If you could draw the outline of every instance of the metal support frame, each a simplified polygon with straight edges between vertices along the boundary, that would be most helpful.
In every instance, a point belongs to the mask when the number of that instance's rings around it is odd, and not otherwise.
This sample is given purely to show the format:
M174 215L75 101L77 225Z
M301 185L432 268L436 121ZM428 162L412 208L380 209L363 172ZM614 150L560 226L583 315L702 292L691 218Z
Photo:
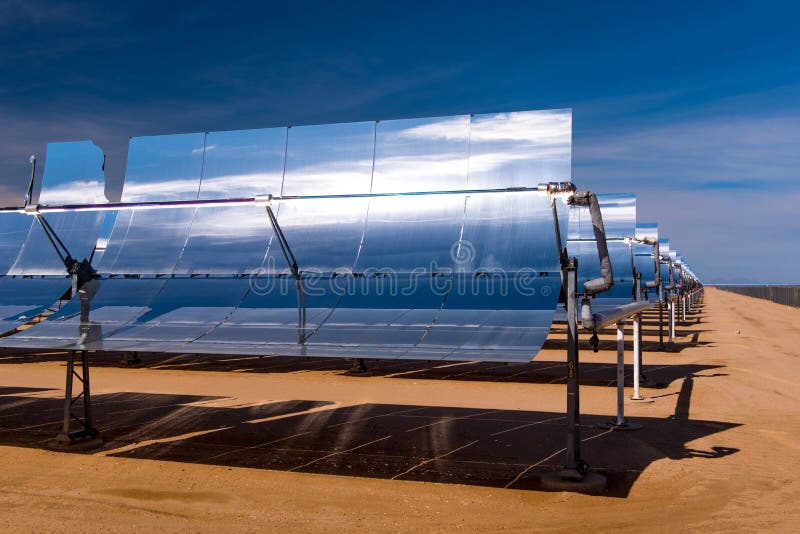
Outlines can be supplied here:
M567 417L568 424L567 435L567 456L565 466L561 473L562 478L577 480L581 480L589 467L582 459L580 452L580 422L579 383L579 347L577 319L578 315L577 274L578 262L576 258L569 258L566 268L567 288Z
M566 284L567 340L567 436L565 465L560 471L547 473L542 476L542 484L545 489L560 490L596 491L606 487L606 479L601 475L588 471L588 464L582 459L580 451L580 414L578 313L577 273L578 263L576 258L562 257L562 272Z
M65 449L84 448L93 448L101 446L102 442L100 433L93 425L91 406L90 371L89 372L88 350L70 351L68 355L62 430L51 444L55 448ZM80 391L74 395L76 379L79 384ZM80 353L80 361L77 367L75 361L77 353ZM78 405L80 415L76 415L76 405ZM78 424L78 428L73 430L74 423Z
M642 428L642 425L629 423L624 414L625 390L624 334L624 322L619 320L616 324L617 365L616 372L617 400L617 411L615 420L597 426L613 430L637 430Z
M272 209L271 205L267 204L266 211L276 237L277 237L282 253L289 266L291 273L295 280L298 302L298 342L303 345L306 340L306 295L297 261Z
M86 258L81 261L74 259L66 246L42 214L34 209L33 214L72 279L72 297L77 296L80 300L80 317L78 350L70 350L68 354L62 430L50 444L54 448L63 450L72 449L96 448L102 445L100 433L92 424L90 378L87 344L96 343L101 340L100 325L90 322L90 304L100 287L99 276ZM80 392L73 396L75 380L81 383ZM76 404L82 405L82 417L75 414ZM75 360L77 352L80 352L80 364L76 367ZM75 422L79 427L72 431Z

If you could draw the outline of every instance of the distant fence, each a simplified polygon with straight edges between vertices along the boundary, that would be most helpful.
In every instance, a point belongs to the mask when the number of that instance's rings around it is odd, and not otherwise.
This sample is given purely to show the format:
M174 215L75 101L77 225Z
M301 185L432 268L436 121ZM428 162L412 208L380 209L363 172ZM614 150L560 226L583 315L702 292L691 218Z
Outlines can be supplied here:
M735 286L717 285L716 287L719 289L753 297L772 301L777 303L796 307L800 307L800 286L771 286L767 285L757 286Z

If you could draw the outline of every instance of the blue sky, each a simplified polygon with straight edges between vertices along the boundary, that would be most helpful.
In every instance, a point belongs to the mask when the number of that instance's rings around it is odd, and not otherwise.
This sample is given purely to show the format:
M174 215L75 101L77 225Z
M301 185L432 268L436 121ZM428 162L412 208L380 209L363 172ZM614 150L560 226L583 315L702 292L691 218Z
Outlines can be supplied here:
M27 181L29 153L44 154L45 142L91 138L106 150L110 176L122 175L129 136L511 110L572 107L574 113L573 180L581 187L603 192L637 192L639 220L654 220L706 282L800 283L800 223L797 215L800 193L800 2L671 2L658 5L642 2L263 2L247 7L233 3L167 2L69 3L0 0L0 199L4 205L18 199Z

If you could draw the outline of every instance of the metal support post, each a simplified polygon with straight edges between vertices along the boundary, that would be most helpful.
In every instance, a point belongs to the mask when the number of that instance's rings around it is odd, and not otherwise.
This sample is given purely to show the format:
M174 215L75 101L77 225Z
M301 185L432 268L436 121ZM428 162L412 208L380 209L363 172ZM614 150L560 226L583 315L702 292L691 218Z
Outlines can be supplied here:
M641 380L645 379L642 369L643 358L642 357L642 326L643 314L639 313L633 316L633 339L634 355L633 364L634 368L633 372L634 376L634 389L633 400L642 400L639 389ZM635 296L637 301L642 301L642 296L641 273L636 272L634 279Z
M661 294L661 290L659 290L660 299L659 302L659 346L662 350L664 347L664 300Z
M68 355L62 430L50 444L53 448L68 450L96 448L102 446L102 440L99 432L93 425L91 406L90 376L87 350L70 351ZM79 393L74 394L74 387L76 379L82 386ZM79 366L75 365L76 353L80 353L81 360ZM75 413L76 404L80 404L77 411L79 415ZM78 429L71 430L76 422Z
M558 472L545 473L542 477L542 483L545 489L560 490L573 490L596 491L604 488L607 480L601 475L589 472L587 463L581 458L580 444L579 367L577 274L577 258L567 258L564 265L566 288L567 337L567 429L566 462L564 468Z
M624 323L621 321L616 324L617 332L616 338L617 354L617 371L616 375L617 395L617 412L615 420L604 424L600 424L599 427L615 430L637 430L643 427L637 424L630 424L624 414L624 403L625 391L624 387L625 375L624 350Z
M642 362L641 344L642 340L641 323L642 314L633 315L633 339L634 347L633 370L633 394L631 398L633 400L639 401L645 399L641 396L640 389L640 384L642 376L642 370L641 372Z
M668 341L673 343L675 336L675 303L674 299L670 299L668 304L669 308L669 324Z
M641 396L641 383L647 379L643 371L642 346L642 314L638 314L633 317L634 356L633 367L633 394L629 400L639 403L650 403L654 400Z
M587 464L581 459L580 450L580 433L579 380L579 347L577 318L578 314L577 285L577 259L570 258L567 267L567 352L567 418L568 422L567 439L567 460L562 474L563 478L581 479L588 468Z
M372 376L372 373L367 366L363 358L354 358L352 361L352 367L344 374L351 376Z
M622 426L626 424L624 413L624 381L625 375L624 352L624 324L620 320L616 325L617 370L616 374L617 388L617 414L615 426Z

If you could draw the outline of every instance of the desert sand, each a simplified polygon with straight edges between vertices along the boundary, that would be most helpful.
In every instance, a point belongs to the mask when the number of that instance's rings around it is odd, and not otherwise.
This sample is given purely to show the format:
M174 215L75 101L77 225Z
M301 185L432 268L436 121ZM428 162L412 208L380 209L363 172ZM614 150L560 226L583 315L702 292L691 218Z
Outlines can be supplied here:
M125 367L114 354L94 357L91 375L96 423L106 441L103 449L80 453L50 452L45 445L59 428L65 375L64 355L0 353L0 527L4 531L395 531L625 529L636 531L800 531L800 494L796 474L800 452L800 310L709 288L704 301L678 327L675 342L658 351L655 314L649 313L645 326L646 403L626 403L626 416L645 427L632 432L611 432L595 427L615 414L614 353L611 334L604 336L600 352L582 349L583 458L609 480L608 491L596 495L541 491L538 476L563 464L565 398L563 329L557 329L531 365L418 362L369 362L373 376L344 376L348 363L334 360L143 355L143 367Z

